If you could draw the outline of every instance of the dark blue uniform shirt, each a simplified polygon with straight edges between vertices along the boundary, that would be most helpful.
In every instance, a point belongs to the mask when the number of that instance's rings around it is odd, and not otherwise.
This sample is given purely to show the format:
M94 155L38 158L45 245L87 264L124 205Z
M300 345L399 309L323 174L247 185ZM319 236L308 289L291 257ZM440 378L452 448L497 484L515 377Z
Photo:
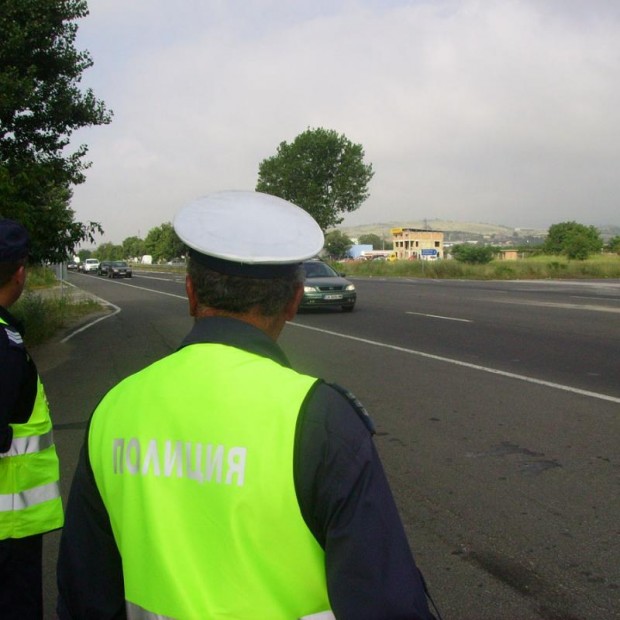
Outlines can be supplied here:
M336 618L348 620L425 620L433 618L428 608L421 576L416 566L386 478L373 442L368 420L354 403L339 390L323 382L318 382L305 400L298 418L294 454L294 481L301 512L309 528L325 551L328 594ZM61 620L69 618L125 618L121 562L108 519L84 448L80 457L69 499L58 564L59 599L58 612ZM280 347L261 331L246 323L230 318L212 317L197 321L180 347L196 343L220 343L237 347L274 360L287 367L289 363Z
M23 333L23 325L5 308L0 305L0 316L8 325L0 324L0 453L7 452L11 446L12 436L12 429L9 423L23 423L27 422L32 412L37 392L37 370L22 341Z

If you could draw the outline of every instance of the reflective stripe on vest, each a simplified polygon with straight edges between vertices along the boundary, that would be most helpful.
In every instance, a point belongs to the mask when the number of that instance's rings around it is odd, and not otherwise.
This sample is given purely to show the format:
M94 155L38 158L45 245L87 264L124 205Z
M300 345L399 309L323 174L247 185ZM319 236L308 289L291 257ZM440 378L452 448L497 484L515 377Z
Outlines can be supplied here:
M51 430L43 435L28 436L22 437L13 437L10 449L5 453L0 453L0 458L16 456L38 452L48 448L53 445L53 434Z
M325 556L302 517L294 486L293 461L297 420L301 407L317 379L297 373L271 360L224 344L191 344L124 380L104 397L92 417L88 437L88 453L95 480L108 513L122 561L125 592L132 618L226 619L245 620L293 620L329 609L325 570Z
M60 495L58 483L52 482L47 484L14 494L10 494L0 495L0 512L15 510L24 510L45 502L58 498Z
M157 614L148 611L139 606L127 601L126 602L126 611L128 620L175 620L169 617ZM331 610L321 612L301 617L297 620L336 620L335 616Z
M11 423L13 437L9 451L0 455L0 540L12 538L22 538L51 531L62 527L64 520L62 505L58 484L59 476L59 464L53 439L52 427L47 400L40 378L37 377L37 392L32 411L27 421L23 423ZM0 318L0 325L7 326L7 322ZM16 338L12 338L13 342L21 344ZM11 329L5 328L7 334L11 333Z
M126 608L127 616L128 620L174 620L174 619L160 614L156 614L148 611L139 606L128 601L126 601Z

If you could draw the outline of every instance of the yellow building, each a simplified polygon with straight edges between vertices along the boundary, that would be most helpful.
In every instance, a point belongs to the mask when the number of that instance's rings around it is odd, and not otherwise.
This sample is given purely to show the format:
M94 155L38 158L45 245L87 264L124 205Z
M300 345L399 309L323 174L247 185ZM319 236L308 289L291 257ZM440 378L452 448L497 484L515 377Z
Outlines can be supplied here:
M519 260L519 255L518 250L510 249L500 250L497 257L501 260Z
M444 233L440 231L408 228L392 228L391 232L394 252L399 260L432 260L444 258Z

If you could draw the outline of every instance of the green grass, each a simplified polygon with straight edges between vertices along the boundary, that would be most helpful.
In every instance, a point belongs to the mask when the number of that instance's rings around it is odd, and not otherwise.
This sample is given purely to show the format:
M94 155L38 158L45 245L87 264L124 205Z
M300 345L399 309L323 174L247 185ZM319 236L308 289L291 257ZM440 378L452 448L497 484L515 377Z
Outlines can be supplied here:
M620 256L611 254L593 257L584 261L569 260L563 257L551 256L539 256L513 261L505 261L495 260L485 265L470 265L453 260L423 261L359 261L333 264L337 270L353 276L400 277L443 279L513 280L526 279L597 279L620 278Z
M43 267L33 267L28 269L26 289L20 298L10 309L11 313L23 322L26 330L24 339L27 345L31 346L41 344L51 339L61 330L80 318L101 310L101 305L94 300L73 300L70 295L47 295L43 292L59 284L53 271Z
M101 305L95 301L91 300L72 301L69 297L45 297L32 291L28 291L11 307L11 311L17 318L23 322L26 330L24 339L27 345L31 346L41 344L47 341L65 327L80 318L101 310Z

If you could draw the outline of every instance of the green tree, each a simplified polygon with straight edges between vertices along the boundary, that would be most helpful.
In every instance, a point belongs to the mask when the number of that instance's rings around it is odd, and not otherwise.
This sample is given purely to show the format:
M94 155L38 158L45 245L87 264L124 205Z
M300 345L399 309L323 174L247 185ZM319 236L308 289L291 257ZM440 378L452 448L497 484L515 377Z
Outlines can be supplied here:
M620 254L620 235L616 235L610 239L607 245L608 250L615 253Z
M146 253L153 257L154 262L166 261L182 255L186 252L186 247L176 234L171 223L169 222L153 228L148 233L144 243Z
M33 244L33 259L63 260L80 241L92 241L101 228L97 222L81 223L74 220L74 212L69 206L73 186L84 181L86 146L82 145L72 152L68 150L72 133L82 127L110 123L111 114L89 89L82 93L78 88L83 72L93 64L88 53L77 51L74 44L77 30L75 21L89 14L85 0L0 0L0 163L0 216L19 220L30 230Z
M559 255L563 254L571 258L583 259L587 258L589 254L600 252L602 248L603 244L602 240L598 231L594 226L588 226L571 221L551 225L543 246L544 253L554 255Z
M122 243L123 257L127 259L142 257L145 253L145 241L136 236L132 236L125 239Z
M482 246L467 244L459 244L452 247L451 252L452 255L457 261L469 264L486 264L492 261L496 253L496 249L491 246Z
M373 248L373 250L384 250L384 240L376 234L371 233L360 235L358 239L358 243L362 245L371 245Z
M98 247L94 253L94 257L100 260L119 260L123 259L123 251L122 246L114 244L110 242L107 242L102 244Z
M77 254L77 255L81 262L83 262L87 259L85 258L89 258L93 257L93 251L89 249L80 249Z
M333 130L318 128L308 130L297 136L291 144L281 142L275 155L262 161L260 165L256 190L281 197L298 205L312 215L324 231L342 222L341 214L354 211L369 197L367 187L373 175L371 164L364 164L364 151L361 145L352 143L349 139Z
M325 235L325 249L332 258L337 259L341 259L346 257L353 244L352 240L345 234L338 230L335 230Z

